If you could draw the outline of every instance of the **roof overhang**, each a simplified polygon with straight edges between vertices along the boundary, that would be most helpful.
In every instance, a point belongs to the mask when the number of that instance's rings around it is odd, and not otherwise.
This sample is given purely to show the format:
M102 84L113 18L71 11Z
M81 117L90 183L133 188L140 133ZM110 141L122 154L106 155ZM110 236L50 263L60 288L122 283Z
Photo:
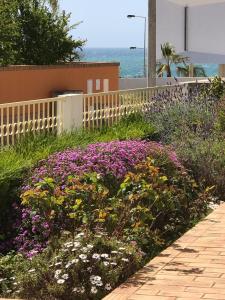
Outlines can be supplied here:
M205 5L212 4L225 3L225 0L168 0L171 2L175 3L179 5L186 6L194 6Z

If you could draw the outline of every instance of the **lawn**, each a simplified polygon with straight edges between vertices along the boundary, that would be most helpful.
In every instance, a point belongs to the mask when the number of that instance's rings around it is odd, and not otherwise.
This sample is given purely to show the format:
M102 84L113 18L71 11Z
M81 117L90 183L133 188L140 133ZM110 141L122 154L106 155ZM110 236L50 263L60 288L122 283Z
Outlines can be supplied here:
M188 97L173 104L162 95L154 112L132 115L121 120L118 124L111 127L89 132L82 130L60 136L44 135L26 137L13 147L3 149L0 154L0 219L1 223L0 238L0 296L30 299L91 299L96 300L102 298L188 229L194 225L207 214L212 203L221 201L224 193L225 154L224 139L225 125L224 84L219 78L215 78L212 83L195 89Z

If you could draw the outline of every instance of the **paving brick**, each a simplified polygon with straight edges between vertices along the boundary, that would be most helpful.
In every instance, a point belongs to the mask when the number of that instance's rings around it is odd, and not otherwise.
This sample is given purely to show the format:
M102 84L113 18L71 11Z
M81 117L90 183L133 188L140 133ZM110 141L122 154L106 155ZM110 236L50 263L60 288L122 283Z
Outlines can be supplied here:
M221 294L225 295L225 289L221 289L215 288L215 286L212 287L214 288L198 287L188 287L184 290L187 291L194 293L194 292L206 294Z
M201 299L216 300L225 299L225 204L223 204L212 213L204 220L198 224L146 265L143 269L130 278L127 282L107 296L104 300L190 300Z
M134 295L130 297L129 296L128 300L176 300L176 297L170 297L158 296L154 296L138 295Z
M157 295L162 296L167 296L184 297L189 298L191 299L195 297L201 297L205 294L204 293L200 293L196 292L195 294L193 291L193 293L189 291L187 292L182 292L176 290L176 289L173 291L165 291L167 292L162 291Z
M221 294L205 294L203 297L203 299L207 299L222 300L220 299L225 300L225 295Z
M185 297L177 297L176 300L190 300L189 296L188 298L186 297ZM196 297L196 296L190 299L194 300L198 300L203 298L200 296L201 297Z

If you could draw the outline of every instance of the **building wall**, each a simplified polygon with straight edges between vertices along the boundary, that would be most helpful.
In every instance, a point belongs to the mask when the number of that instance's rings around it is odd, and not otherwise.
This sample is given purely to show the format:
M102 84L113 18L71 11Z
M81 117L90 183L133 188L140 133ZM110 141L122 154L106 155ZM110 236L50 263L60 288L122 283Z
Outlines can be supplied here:
M83 93L92 92L101 92L108 89L113 91L119 89L119 63L74 63L74 64L51 66L12 66L4 68L0 68L0 103L14 102L17 101L32 100L52 97L54 92L70 90L82 91ZM91 82L92 82L93 87L90 91Z
M225 54L225 42L224 35L223 31L225 27L225 3L205 5L199 6L194 6L189 8L189 20L188 24L189 30L189 51L193 51L209 53L221 54Z
M187 39L188 51L218 54L225 54L225 41L223 33L223 29L225 28L225 3L217 3L213 4L188 6ZM160 44L168 41L174 45L177 52L184 52L184 6L179 4L179 0L157 0L157 58L161 58ZM204 0L201 2L204 3ZM172 1L177 3L170 2Z
M176 52L184 52L184 7L177 5L166 0L157 0L157 59L161 59L161 50L160 45L166 42L172 43L176 48Z

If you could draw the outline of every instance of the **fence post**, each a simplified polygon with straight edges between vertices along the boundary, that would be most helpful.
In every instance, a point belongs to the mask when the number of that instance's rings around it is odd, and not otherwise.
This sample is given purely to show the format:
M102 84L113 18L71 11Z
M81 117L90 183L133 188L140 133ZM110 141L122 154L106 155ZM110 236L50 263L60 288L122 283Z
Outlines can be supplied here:
M82 128L83 124L83 94L71 94L69 95L64 95L60 96L57 105L58 128L58 134L60 134L65 131L68 132L72 131L73 129L77 129Z

